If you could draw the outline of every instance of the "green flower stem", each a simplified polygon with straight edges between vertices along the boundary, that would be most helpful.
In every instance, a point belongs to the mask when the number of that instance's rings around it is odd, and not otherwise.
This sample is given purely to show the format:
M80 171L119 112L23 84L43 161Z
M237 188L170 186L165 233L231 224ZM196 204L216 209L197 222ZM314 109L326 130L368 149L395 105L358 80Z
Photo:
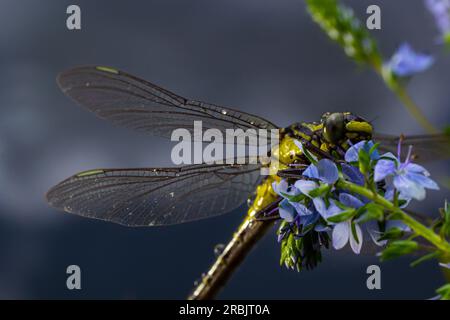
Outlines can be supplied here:
M389 72L386 72L383 68L382 60L378 58L374 58L370 63L373 68L377 74L381 77L387 86L397 97L403 104L412 117L429 133L432 134L438 133L440 132L428 119L421 110L421 109L414 101L410 96L403 85Z
M396 88L392 88L393 92L397 95L398 99L402 102L408 111L416 120L428 133L432 134L439 133L439 131L427 118L423 113L419 107L412 99L407 92L404 87L400 86Z
M354 14L352 9L344 5L339 0L306 0L307 9L313 19L329 37L333 41L339 44L350 58L358 63L370 65L379 76L383 79L385 83L397 96L399 100L403 103L407 110L424 129L430 133L437 133L439 132L422 112L418 105L414 102L408 94L401 80L393 75L391 71L383 67L383 59L375 39L369 33L364 27L364 25Z
M450 269L441 267L443 273L445 278L449 284L450 282ZM441 263L445 263L446 264L450 262L450 260L449 256L439 259L439 260Z
M394 205L393 203L380 196L376 193L366 188L350 182L346 181L342 179L339 179L336 186L339 188L344 189L353 193L359 194L369 199L382 206L386 209L394 213L401 220L413 230L420 236L427 240L442 252L445 256L450 256L450 244L446 240L435 233L430 229L419 222L402 210Z

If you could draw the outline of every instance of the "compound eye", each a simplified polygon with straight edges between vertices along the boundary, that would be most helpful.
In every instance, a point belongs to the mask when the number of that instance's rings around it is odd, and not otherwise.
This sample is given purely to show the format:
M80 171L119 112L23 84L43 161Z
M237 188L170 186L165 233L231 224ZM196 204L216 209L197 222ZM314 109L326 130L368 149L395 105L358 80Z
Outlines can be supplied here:
M345 134L345 119L343 114L341 113L332 113L326 118L325 123L325 130L326 136L329 141L333 143L335 143L339 141L344 138Z

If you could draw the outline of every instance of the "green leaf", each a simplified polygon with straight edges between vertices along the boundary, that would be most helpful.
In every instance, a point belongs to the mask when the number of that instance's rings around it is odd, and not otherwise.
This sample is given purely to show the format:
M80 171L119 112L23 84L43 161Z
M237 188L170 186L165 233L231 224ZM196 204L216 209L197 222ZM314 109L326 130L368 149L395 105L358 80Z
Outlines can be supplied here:
M359 240L358 235L356 231L356 225L353 221L351 224L351 229L352 235L356 242L357 243L359 244L360 242L360 238Z
M432 252L430 253L425 255L414 261L409 265L412 267L414 267L422 263L423 262L427 261L431 259L437 258L441 255L440 254L439 252Z
M286 194L282 192L281 191L282 196L292 202L301 202L306 199L307 199L307 196L303 194L293 195Z
M370 172L371 165L370 164L370 155L363 149L365 148L361 148L359 151L358 156L359 164L359 168L362 174L366 175L369 171Z
M397 240L399 241L391 242L381 253L381 261L385 261L405 255L409 254L417 250L419 246L417 242L409 240Z
M388 240L398 239L402 237L404 235L404 231L398 228L396 228L394 227L384 232L380 238L378 239L379 241Z
M372 220L380 220L382 219L384 215L384 211L383 207L375 203L369 203L359 209L358 212L356 222L359 223L363 223Z
M350 219L356 214L356 210L354 209L348 209L334 216L327 218L327 221L334 223L337 223L349 220Z
M309 232L314 229L315 225L316 224L311 224L305 227L303 225L301 232L303 234L305 234Z
M371 147L369 151L369 155L372 156L373 153L378 150L378 148L380 144L381 143L376 142L378 143L376 143Z
M443 38L445 45L450 46L450 32L448 32L444 34Z
M402 217L400 213L398 212L391 212L393 213L389 214L388 219L391 220L402 220Z
M309 196L313 197L311 198L322 197L324 196L331 190L332 186L327 184L321 184L319 187L309 192Z
M308 160L309 160L311 164L316 165L318 162L317 158L309 152L309 150L305 148L303 148L303 153Z
M310 151L306 148L304 147L303 142L302 144L300 140L301 146L299 148L304 156L308 159L311 164L315 165L319 162L318 161L317 157L310 153Z
M398 199L398 205L399 207L403 207L407 202L407 200Z
M437 293L441 296L441 300L450 300L450 283L449 283L437 289L436 292Z
M445 204L443 210L443 223L441 228L441 232L443 236L450 236L450 207L446 199Z

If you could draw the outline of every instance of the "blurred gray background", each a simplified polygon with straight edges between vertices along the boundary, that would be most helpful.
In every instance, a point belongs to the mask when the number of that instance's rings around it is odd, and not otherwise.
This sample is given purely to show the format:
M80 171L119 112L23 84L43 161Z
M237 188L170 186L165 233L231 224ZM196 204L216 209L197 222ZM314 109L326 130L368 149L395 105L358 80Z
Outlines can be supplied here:
M46 205L44 195L48 188L70 175L82 170L103 167L134 167L170 165L170 142L130 131L100 120L65 97L55 85L56 73L73 66L89 64L110 65L127 71L187 97L238 108L265 117L282 127L301 120L316 121L324 111L349 110L374 121L377 130L390 133L422 133L420 129L373 72L359 67L345 57L341 49L329 41L309 17L302 0L238 0L66 1L0 0L0 298L184 298L194 283L214 259L214 244L226 242L244 214L245 207L218 218L170 227L132 229L57 212ZM355 255L331 250L325 253L324 262L314 271L298 273L279 268L279 248L273 231L248 258L219 298L303 298L429 298L444 281L436 263L430 262L413 269L409 268L409 258L382 264L382 291L369 291L366 287L366 266L379 263L376 257ZM382 30L373 32L386 56L390 56L402 41L408 41L417 49L432 52L439 59L433 67L410 83L410 91L432 121L441 127L449 123L449 91L450 57L435 45L437 31L421 0L383 1L347 1L362 18L368 5L377 3L382 9ZM66 30L66 7L75 3L82 7L82 31ZM76 264L82 268L82 291L66 290L66 266ZM416 208L431 212L442 203L448 191L430 193L427 201ZM431 165L432 173L448 169L448 162Z

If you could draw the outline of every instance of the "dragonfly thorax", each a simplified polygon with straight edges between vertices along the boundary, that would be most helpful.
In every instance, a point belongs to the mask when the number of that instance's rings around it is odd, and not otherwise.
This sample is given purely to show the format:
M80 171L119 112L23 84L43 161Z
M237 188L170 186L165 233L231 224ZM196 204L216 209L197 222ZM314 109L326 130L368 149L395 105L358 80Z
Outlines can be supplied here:
M291 138L299 140L314 153L322 152L326 153L335 158L342 158L349 146L363 140L371 140L373 128L371 124L367 121L360 117L356 116L349 112L343 112L341 113L325 113L322 117L320 122L305 122L295 123L285 129L286 135Z

